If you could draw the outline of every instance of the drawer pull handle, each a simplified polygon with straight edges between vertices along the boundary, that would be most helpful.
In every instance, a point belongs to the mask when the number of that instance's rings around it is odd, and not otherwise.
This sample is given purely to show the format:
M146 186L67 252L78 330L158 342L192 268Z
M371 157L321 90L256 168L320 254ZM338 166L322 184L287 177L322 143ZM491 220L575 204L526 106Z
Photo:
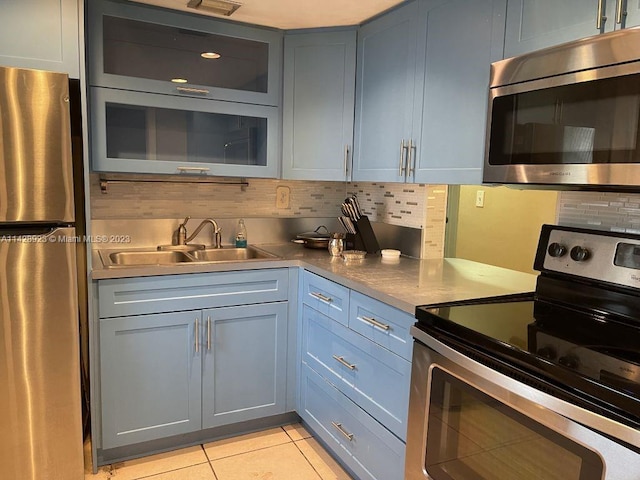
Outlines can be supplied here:
M328 303L332 303L333 298L325 296L321 293L315 292L310 292L310 295L324 302Z
M359 316L358 319L370 324L383 330L388 331L390 328L390 326L386 324L382 323L374 318L370 317L363 316Z
M177 87L176 89L178 92L190 94L200 94L204 95L209 94L209 90L189 87Z
M210 168L208 167L200 167L182 166L178 166L177 169L180 172L197 172L204 173L210 170Z
M337 361L351 370L355 370L356 366L355 364L351 364L344 360L345 359L341 356L333 355L333 358Z
M331 422L334 427L346 438L350 441L353 441L354 436L353 433L349 433L343 428L341 423Z

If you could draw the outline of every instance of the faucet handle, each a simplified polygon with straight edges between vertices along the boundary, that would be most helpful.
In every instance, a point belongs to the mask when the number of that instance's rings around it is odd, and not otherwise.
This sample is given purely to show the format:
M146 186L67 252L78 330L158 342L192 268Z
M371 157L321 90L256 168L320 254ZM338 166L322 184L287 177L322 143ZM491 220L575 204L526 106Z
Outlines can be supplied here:
M186 243L187 234L186 225L188 221L191 217L187 216L184 221L184 222L179 225L177 232L177 244L180 245L185 245Z

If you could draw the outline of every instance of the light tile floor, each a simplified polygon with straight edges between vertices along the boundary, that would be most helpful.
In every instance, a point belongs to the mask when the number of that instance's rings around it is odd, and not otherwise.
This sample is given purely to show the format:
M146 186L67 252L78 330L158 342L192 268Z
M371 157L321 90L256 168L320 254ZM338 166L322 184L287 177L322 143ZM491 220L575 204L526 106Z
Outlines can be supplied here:
M136 480L140 479L157 480L348 480L352 479L333 459L301 424L294 424L236 437L101 467L96 475L91 473L90 444L85 444L85 480Z

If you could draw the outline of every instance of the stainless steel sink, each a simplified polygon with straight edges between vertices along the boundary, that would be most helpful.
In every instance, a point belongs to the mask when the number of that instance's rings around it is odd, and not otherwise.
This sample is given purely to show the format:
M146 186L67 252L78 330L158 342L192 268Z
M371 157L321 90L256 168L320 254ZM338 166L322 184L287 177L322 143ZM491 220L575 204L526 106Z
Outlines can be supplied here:
M192 261L184 252L178 251L167 251L149 250L139 251L129 250L131 251L106 252L103 256L103 252L100 252L104 266L123 266L146 265L168 265Z
M245 261L243 260L260 259L277 259L277 256L254 247L248 247L244 248L232 248L206 249L193 251L188 254L196 259L195 261L204 262Z
M246 248L224 248L216 249L212 248L198 249L164 250L151 249L111 250L100 250L99 254L104 266L108 268L121 267L165 265L195 264L260 260L279 259L280 257L255 247L250 246Z

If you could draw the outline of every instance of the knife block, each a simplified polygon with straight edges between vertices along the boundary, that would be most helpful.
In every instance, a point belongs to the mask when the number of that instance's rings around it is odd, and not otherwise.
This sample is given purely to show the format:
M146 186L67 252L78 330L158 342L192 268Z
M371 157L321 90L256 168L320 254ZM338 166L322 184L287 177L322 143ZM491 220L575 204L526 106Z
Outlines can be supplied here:
M368 217L364 216L358 220L353 222L357 233L355 234L347 234L345 238L346 239L347 247L357 250L363 250L370 254L374 254L379 252L380 248Z

